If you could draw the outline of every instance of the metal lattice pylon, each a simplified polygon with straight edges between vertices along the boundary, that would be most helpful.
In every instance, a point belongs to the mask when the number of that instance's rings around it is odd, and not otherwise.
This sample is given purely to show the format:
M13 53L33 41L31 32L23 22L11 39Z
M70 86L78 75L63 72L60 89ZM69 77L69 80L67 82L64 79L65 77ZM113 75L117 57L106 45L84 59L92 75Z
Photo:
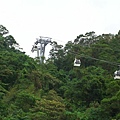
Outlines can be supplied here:
M40 63L43 63L44 61L43 59L44 58L44 54L45 54L45 48L48 43L51 43L51 40L52 38L49 38L49 37L43 37L43 36L40 36L40 38L37 38L37 41L34 44L31 51L34 52L34 51L37 51L37 57L39 58L40 61ZM43 57L43 58L42 58Z

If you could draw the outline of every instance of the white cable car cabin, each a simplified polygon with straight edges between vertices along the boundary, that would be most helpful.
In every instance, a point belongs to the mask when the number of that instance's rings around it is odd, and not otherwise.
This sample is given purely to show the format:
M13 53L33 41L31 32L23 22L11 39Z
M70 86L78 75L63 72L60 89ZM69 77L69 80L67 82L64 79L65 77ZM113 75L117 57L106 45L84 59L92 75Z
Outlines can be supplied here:
M120 70L116 71L114 73L114 79L120 79Z
M81 63L80 59L76 59L76 57L74 61L74 66L80 66L81 64Z

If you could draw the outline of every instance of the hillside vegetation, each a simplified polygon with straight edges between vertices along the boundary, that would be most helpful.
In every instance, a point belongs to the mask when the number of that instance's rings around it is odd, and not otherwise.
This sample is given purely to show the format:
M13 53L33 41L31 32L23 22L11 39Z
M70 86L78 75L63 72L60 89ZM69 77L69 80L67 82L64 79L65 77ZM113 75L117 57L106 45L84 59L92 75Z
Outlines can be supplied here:
M43 64L38 64L36 60L28 56L23 52L21 52L21 48L12 35L9 35L9 32L4 26L0 25L0 120L114 120L112 119L120 120L120 80L118 79L114 80L113 73L119 69L120 57L120 31L117 35L109 34L104 34L97 36L94 31L87 33L78 35L74 41L68 41L63 48L63 45L59 45L54 40L52 44L52 48L50 51L50 58ZM73 63L75 58L81 59L81 67L74 67Z

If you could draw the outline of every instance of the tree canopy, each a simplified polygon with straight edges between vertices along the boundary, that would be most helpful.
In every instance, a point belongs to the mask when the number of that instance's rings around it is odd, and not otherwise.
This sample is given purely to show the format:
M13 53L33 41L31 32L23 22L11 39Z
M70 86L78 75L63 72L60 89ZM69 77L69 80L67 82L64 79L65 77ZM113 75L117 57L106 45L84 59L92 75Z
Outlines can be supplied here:
M73 41L68 41L64 47L60 45L55 41L52 42L52 48L50 51L50 58L46 62L42 64L38 64L36 60L26 55L25 52L22 52L19 45L12 35L9 35L9 31L2 25L0 25L0 120L114 120L112 119L120 120L120 80L118 79L114 80L113 73L119 69L118 66L120 62L120 31L116 34L108 34L96 35L94 31L83 34L78 35ZM75 58L81 59L81 67L74 67L73 63Z

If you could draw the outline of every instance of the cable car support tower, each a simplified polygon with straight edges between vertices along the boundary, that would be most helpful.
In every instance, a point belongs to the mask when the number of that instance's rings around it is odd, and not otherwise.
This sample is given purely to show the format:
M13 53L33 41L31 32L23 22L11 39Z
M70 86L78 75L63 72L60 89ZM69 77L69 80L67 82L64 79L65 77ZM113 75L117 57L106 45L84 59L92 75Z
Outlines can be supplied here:
M37 58L39 58L40 63L43 63L44 61L45 48L48 43L51 43L51 40L52 38L40 36L40 38L37 38L36 41L33 46L31 51L33 51L31 52L37 51Z

